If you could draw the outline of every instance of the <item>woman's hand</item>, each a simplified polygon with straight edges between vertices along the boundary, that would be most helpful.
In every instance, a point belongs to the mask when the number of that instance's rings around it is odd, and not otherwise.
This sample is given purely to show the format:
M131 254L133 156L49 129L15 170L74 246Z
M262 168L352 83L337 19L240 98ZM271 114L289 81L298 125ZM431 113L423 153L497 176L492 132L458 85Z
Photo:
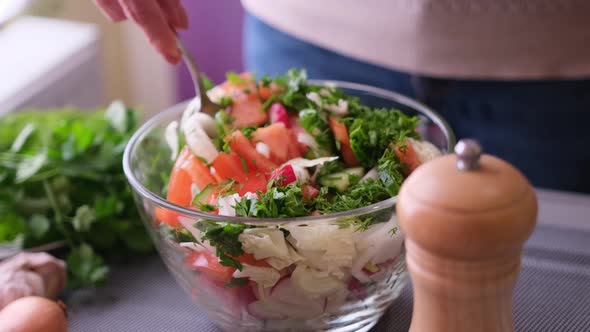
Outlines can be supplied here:
M175 29L186 29L188 26L188 20L186 12L179 0L94 0L96 4L100 7L105 15L115 22L131 19L145 32L153 46L165 57L168 62L176 64L180 59L180 53L176 43Z

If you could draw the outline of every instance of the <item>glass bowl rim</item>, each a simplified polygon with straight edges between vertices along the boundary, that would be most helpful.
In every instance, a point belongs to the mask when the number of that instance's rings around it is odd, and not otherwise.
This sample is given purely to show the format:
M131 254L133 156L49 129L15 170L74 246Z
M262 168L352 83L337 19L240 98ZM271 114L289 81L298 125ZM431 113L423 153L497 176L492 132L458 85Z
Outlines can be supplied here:
M125 148L123 158L123 167L125 175L133 190L143 198L148 200L160 207L165 208L189 217L218 221L222 221L234 223L245 223L254 224L301 222L333 219L363 215L394 206L397 201L397 195L388 199L360 208L339 212L322 215L285 218L263 218L228 216L211 214L187 208L171 202L150 191L136 178L131 169L131 155L137 145L163 118L182 109L190 101L185 101L172 106L154 116L147 121L133 134ZM407 106L429 117L431 121L438 125L448 139L448 150L444 153L451 153L455 143L455 136L447 122L436 112L427 106L413 99L392 91L368 85L336 80L308 80L310 84L336 87L360 91Z

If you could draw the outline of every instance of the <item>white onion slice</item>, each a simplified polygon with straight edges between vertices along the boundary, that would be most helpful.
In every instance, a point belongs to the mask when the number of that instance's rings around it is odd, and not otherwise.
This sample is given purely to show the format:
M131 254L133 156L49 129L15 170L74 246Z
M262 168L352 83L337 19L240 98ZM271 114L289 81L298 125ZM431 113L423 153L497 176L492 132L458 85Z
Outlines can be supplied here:
M195 155L204 159L210 164L217 156L219 154L215 146L203 128L198 119L200 118L200 113L194 113L187 121L183 129L187 144L190 149Z
M302 131L297 134L297 141L302 144L306 145L312 149L319 149L319 145L318 144L314 137L310 134L306 132Z
M378 179L378 173L377 168L371 168L363 177L359 182L361 182L361 183L366 181L369 179Z
M307 168L322 165L327 162L330 162L338 159L340 157L336 156L332 156L334 157L323 157L314 159L296 158L292 159L287 162L289 164Z

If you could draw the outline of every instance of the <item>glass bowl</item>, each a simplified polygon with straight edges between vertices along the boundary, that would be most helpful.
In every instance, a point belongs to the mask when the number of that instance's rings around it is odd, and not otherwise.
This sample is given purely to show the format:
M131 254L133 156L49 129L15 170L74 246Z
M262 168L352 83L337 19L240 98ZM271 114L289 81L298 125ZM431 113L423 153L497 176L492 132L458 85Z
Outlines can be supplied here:
M328 215L274 219L231 217L209 214L179 206L163 198L173 163L164 132L169 122L180 119L187 103L182 103L159 114L142 126L131 139L124 153L124 171L132 187L139 212L162 258L176 280L198 305L218 325L226 331L367 331L374 326L408 281L403 252L403 234L398 230L394 209L396 197L362 208ZM276 256L265 259L267 270L256 270L258 274L242 270L251 277L233 286L228 286L228 276L240 277L240 272L228 267L220 268L214 249L206 242L195 244L188 233L199 239L202 230L209 227L221 227L225 226L241 228L244 224L248 227L239 237L243 245L250 239L270 241L276 251ZM375 107L397 108L408 114L418 116L421 120L418 130L424 140L430 141L445 153L450 152L455 143L454 136L446 122L436 113L420 103L393 92L359 84L331 81L310 81L314 84L339 87L346 93L360 98L362 103ZM158 218L162 213L175 216L182 226L180 231L160 224Z

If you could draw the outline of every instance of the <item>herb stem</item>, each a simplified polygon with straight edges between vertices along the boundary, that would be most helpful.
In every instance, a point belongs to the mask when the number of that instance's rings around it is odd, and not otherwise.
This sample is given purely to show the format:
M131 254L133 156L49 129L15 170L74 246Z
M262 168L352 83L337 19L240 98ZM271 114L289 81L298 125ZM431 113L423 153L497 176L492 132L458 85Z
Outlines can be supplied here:
M44 180L43 183L44 190L46 194L54 213L56 225L61 232L64 236L66 241L71 248L75 248L75 244L71 236L65 226L63 222L63 215L62 215L56 200L53 190L47 180Z

